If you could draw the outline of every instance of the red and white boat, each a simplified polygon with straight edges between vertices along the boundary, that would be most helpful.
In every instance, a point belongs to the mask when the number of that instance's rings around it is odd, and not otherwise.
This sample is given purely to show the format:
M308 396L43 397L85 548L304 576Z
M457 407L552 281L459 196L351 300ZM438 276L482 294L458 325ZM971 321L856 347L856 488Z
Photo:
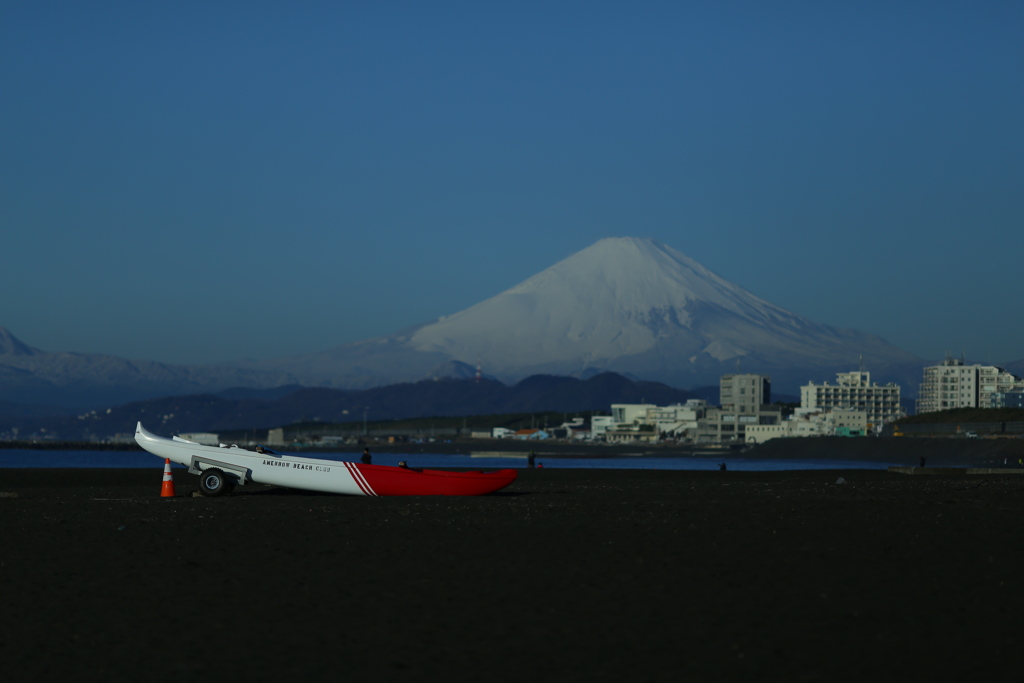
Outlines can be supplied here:
M145 450L155 455L189 467L189 472L200 475L200 490L204 495L215 496L231 490L234 486L252 482L322 492L368 496L438 495L457 496L472 496L488 494L506 487L516 479L516 469L505 469L492 472L461 472L394 467L308 458L277 453L267 449L261 453L241 448L236 445L208 446L177 437L168 438L149 433L139 421L134 439Z

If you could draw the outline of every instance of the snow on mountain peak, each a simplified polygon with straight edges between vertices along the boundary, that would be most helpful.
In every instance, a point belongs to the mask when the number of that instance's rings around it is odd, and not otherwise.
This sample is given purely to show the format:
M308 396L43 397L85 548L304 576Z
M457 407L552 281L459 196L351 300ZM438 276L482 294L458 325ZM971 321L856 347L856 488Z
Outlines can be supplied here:
M600 241L496 296L433 322L386 337L350 344L318 354L264 364L265 368L288 373L299 381L331 382L333 386L370 386L419 379L451 365L477 368L503 381L517 381L532 374L586 375L595 371L609 371L690 387L715 384L722 373L734 372L740 358L745 372L766 372L791 392L808 379L826 380L864 360L881 378L920 373L917 359L874 335L822 325L779 308L715 274L686 255L649 239L611 238Z
M640 311L673 307L683 308L687 302L697 300L721 306L739 313L752 313L751 309L778 309L715 274L683 253L650 239L632 238L605 238L509 290L506 295L542 291L549 295L552 288L570 289L579 297L590 300L602 309L614 308L623 310Z
M416 350L441 352L455 358L487 358L492 365L513 367L543 359L548 362L580 359L596 361L643 353L655 347L668 334L692 330L696 311L720 311L760 326L772 321L791 325L799 319L718 276L684 254L647 238L605 238L508 290L470 308L418 329L410 342Z

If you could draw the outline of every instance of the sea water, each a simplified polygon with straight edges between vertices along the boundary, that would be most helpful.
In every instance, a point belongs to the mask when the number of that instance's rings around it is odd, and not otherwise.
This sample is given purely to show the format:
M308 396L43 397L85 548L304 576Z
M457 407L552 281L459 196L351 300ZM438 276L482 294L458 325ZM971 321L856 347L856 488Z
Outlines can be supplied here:
M604 469L719 470L723 462L728 470L745 471L884 469L897 463L870 462L847 460L775 460L732 457L724 454L717 457L674 457L648 456L585 458L567 458L536 456L536 464L545 468ZM129 451L59 451L10 449L0 451L0 468L162 468L164 460L145 452ZM382 453L373 455L373 464L394 466L404 460L411 468L452 468L468 470L514 468L527 468L527 459L520 454L476 456L448 454L409 454ZM296 456L326 460L359 462L361 453L313 453Z

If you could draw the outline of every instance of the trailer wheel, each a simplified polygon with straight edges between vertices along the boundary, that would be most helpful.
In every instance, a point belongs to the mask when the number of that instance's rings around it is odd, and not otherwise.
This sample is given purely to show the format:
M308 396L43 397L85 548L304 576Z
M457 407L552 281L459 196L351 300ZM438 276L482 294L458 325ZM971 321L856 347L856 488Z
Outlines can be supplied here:
M200 491L204 496L213 497L219 496L227 491L227 478L222 470L215 468L211 468L203 471L200 475Z

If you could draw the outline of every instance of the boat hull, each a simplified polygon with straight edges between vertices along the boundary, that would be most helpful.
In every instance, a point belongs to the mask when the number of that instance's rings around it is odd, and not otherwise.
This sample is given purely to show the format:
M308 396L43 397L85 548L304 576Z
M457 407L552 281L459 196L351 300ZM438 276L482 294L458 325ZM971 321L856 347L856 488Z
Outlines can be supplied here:
M491 472L457 472L413 469L316 459L280 454L261 454L234 446L229 448L202 445L178 439L168 439L148 432L139 422L134 439L141 447L155 455L189 467L194 473L217 467L241 483L252 482L330 493L367 496L399 496L422 495L467 496L485 495L504 488L516 480L517 470L507 469Z

